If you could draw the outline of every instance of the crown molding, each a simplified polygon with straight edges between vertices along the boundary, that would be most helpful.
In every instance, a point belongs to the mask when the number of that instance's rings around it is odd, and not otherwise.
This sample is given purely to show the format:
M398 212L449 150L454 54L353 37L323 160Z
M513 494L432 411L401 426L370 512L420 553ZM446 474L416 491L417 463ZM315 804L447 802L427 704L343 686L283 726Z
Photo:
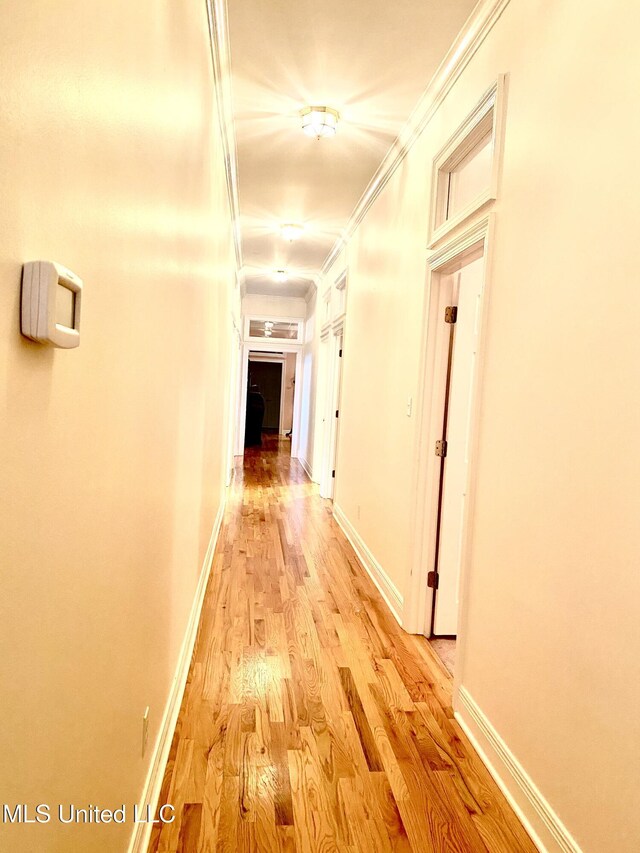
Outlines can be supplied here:
M358 202L341 237L337 240L322 266L322 273L326 274L339 253L344 248L372 205L416 141L429 123L450 90L508 5L511 0L480 0L453 43L400 133L391 146Z
M216 102L222 141L228 199L231 214L233 239L237 271L236 284L242 286L239 275L243 265L238 196L237 159L232 100L231 73L227 5L226 0L205 0L206 4Z

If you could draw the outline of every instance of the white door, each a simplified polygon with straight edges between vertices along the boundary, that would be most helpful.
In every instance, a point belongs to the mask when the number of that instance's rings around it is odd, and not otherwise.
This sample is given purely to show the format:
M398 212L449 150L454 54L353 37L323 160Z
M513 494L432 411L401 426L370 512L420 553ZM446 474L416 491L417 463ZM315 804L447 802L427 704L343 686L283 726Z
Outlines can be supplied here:
M328 389L326 405L325 446L323 473L320 491L320 495L324 498L333 499L335 487L335 472L337 456L339 425L339 412L342 376L342 368L343 334L339 333L331 339L330 360L327 377Z
M443 288L452 301L448 303L457 307L457 316L454 330L446 428L447 450L443 461L443 482L440 511L440 524L437 559L438 583L435 599L435 610L433 622L433 634L454 636L457 632L457 622L463 527L468 469L472 389L479 329L479 312L482 287L484 259L480 257L445 279L450 279Z
M339 412L341 396L342 376L343 335L339 334L335 339L336 388L335 397L334 426L332 442L332 473L331 498L333 498L335 490L335 471L337 463L337 458L340 420L339 419Z

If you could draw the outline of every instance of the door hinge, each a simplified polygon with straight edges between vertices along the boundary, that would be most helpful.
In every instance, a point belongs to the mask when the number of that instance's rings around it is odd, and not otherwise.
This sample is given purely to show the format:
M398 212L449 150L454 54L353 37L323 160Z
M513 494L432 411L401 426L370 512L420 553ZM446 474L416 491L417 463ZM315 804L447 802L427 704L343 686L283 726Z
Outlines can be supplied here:
M427 583L428 588L438 589L439 581L439 576L436 572L432 571L428 572Z
M343 351L341 347L339 350L339 357L342 358Z
M336 418L339 418L339 410L336 410L335 415Z
M451 324L455 324L457 320L457 306L449 306L445 308L445 322Z
M443 458L447 456L447 452L448 442L444 439L436 441L435 451L435 455L439 457L443 457Z
M335 469L333 469L331 474L332 478L335 478Z

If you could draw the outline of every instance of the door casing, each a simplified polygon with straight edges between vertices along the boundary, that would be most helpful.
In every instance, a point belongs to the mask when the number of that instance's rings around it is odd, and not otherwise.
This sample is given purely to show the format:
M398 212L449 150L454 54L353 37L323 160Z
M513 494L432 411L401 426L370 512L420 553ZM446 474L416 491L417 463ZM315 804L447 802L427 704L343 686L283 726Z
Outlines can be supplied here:
M254 343L244 342L242 350L241 390L237 413L236 426L236 456L244 456L244 443L249 353L256 350L258 346ZM302 392L309 392L302 387L302 382L296 381L294 388L293 417L291 445L291 458L298 458L299 452L299 440ZM295 374L297 378L302 376L302 346L298 344L292 344L264 341L259 344L259 348L262 353L284 353L291 352L296 354L296 363Z
M491 247L493 240L494 214L489 213L469 226L430 255L427 260L427 274L420 367L421 384L418 401L415 450L416 472L414 481L415 509L412 521L412 570L405 591L403 609L403 627L411 633L428 634L431 620L432 591L427 585L427 574L434 567L436 512L439 482L439 458L434 454L435 443L442 429L442 408L438 406L442 398L445 378L439 368L436 347L436 326L441 320L437 310L439 298L439 280L441 275L453 272L480 255L484 258L483 280L480 298L478 348L472 380L469 449L466 489L467 496L462 525L462 541L460 575L460 599L458 617L458 637L464 632L470 532L473 509L478 416L485 336L487 290L490 277ZM454 685L456 689L463 662L461 653L457 655Z
M333 475L337 462L339 424L335 414L340 408L342 369L343 360L339 351L344 348L344 324L339 324L333 331L324 345L328 347L327 393L325 403L324 433L322 465L320 483L320 496L329 499L334 497L336 480Z

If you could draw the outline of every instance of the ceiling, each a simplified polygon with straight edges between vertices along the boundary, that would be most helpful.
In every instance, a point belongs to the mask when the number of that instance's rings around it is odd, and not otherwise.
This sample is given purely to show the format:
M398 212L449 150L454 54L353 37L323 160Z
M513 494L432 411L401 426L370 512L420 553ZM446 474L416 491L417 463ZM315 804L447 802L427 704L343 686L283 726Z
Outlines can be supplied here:
M228 5L233 101L238 163L238 185L243 261L242 276L246 292L270 295L304 296L343 229L363 192L474 6L473 0L330 0L231 0ZM307 137L301 130L299 110L308 105L327 105L341 112L336 137L318 139ZM278 225L292 222L306 225L304 235L294 243L282 239ZM279 284L271 280L274 269L289 270L289 281Z

